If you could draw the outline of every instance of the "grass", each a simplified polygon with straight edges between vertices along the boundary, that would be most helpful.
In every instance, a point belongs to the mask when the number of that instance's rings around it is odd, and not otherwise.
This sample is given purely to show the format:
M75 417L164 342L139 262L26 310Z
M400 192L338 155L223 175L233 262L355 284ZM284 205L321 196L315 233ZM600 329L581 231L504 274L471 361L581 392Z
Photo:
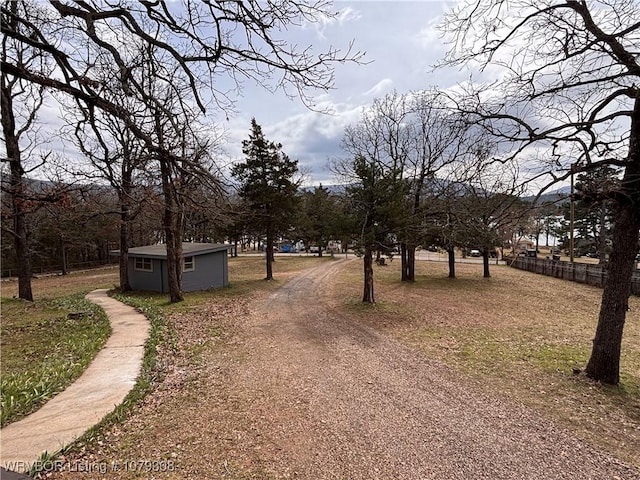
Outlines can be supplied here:
M251 256L229 258L229 268L230 288L226 290L227 294L234 295L242 295L249 294L254 288L275 290L290 278L292 274L301 270L316 265L320 262L326 262L334 260L333 257L326 255L321 258L312 256L302 256L293 255L289 256L277 256L273 264L274 280L267 282L264 280L266 273L265 261L264 257Z
M361 304L361 261L348 262L335 280L338 304L345 318L366 323L416 349L435 361L445 363L468 379L501 396L523 403L582 438L626 461L640 466L637 455L640 445L640 298L632 297L624 336L620 387L603 386L573 372L586 364L597 319L601 290L492 264L492 278L484 280L480 264L456 264L458 279L448 279L446 263L418 261L416 282L406 285L399 281L399 261L375 270L376 305ZM166 435L168 426L178 413L164 404L135 407L171 368L187 369L186 383L174 385L177 405L206 403L208 389L225 387L215 383L225 377L207 377L207 385L198 383L198 368L213 361L212 351L222 349L215 362L239 362L227 319L240 318L243 310L232 310L258 295L268 294L303 269L330 258L278 257L274 265L275 281L264 282L264 259L252 257L231 258L229 262L231 285L223 290L188 293L184 302L169 305L166 295L134 293L120 299L142 310L152 321L154 333L146 348L144 372L127 400L101 425L92 430L71 450L104 451L106 444L113 458L158 456L152 435ZM194 440L194 451L179 453L195 462L201 448L213 448ZM95 280L97 286L113 279L98 278L77 282L76 289L85 288ZM133 407L139 412L134 423L123 422ZM230 471L242 479L243 466L229 465ZM106 425L122 424L117 428L105 438Z
M17 282L2 282L1 358L1 422L3 426L32 412L79 377L107 339L109 331L108 320L100 308L85 300L84 295L95 288L112 288L118 280L117 269L110 268L62 276L44 276L33 281L35 301L31 303L10 297L17 294ZM157 345L171 341L162 316L181 311L187 311L208 301L213 295L234 296L246 294L257 287L275 289L293 272L318 262L318 257L292 257L282 260L278 258L274 264L276 279L272 282L264 282L264 259L259 257L233 258L229 261L230 275L233 282L229 288L218 291L195 292L187 294L185 302L170 305L165 294L137 293L116 298L141 310L152 322L152 331L145 359L145 373L139 378L138 393L124 403L130 404L149 390L159 372L154 369ZM68 319L67 314L76 312L85 312L77 319Z
M127 458L143 458L180 459L182 465L201 462L204 454L194 445L204 443L207 449L220 448L219 442L201 442L202 431L193 431L193 446L189 451L183 450L181 445L169 440L170 449L163 452L162 448L176 423L193 422L193 406L206 402L210 390L217 391L225 387L218 378L208 378L206 384L202 384L198 375L199 370L212 366L212 355L219 355L228 363L243 362L242 354L227 342L232 336L233 322L243 316L247 298L270 293L297 271L317 264L319 259L293 257L277 261L274 270L276 279L272 282L264 282L264 260L244 257L230 260L229 267L232 284L227 288L219 290L187 293L183 302L170 304L166 295L136 292L115 297L138 308L150 318L154 329L158 328L158 341L151 340L146 346L144 371L134 389L116 411L105 419L62 453L67 458L73 458L81 452L93 452L109 462ZM246 466L229 463L226 468L231 478L265 478L261 473L256 477L246 471ZM196 414L199 418L206 418L207 413L206 409ZM145 397L150 389L159 388L155 394ZM133 473L127 478L138 478ZM183 478L177 472L174 478Z
M35 302L27 302L17 299L17 281L5 281L1 282L0 355L1 425L5 425L21 418L35 410L78 378L105 342L110 330L108 320L100 308L85 300L84 295L95 288L110 288L118 279L117 268L104 268L78 274L43 276L32 281ZM68 313L84 313L71 320Z
M2 406L3 424L13 421L33 411L78 377L103 344L108 336L108 321L100 308L83 299L84 295L95 288L112 288L118 280L116 268L61 276L51 276L34 279L33 284L36 299L33 303L7 297L17 294L17 284L8 282L2 284ZM142 371L134 387L122 403L74 444L65 449L62 454L80 448L89 448L98 444L109 427L122 422L149 392L159 384L170 366L166 364L176 347L175 329L167 319L172 315L197 311L203 305L216 298L230 300L260 290L274 290L295 272L329 259L293 257L274 262L275 281L264 282L264 259L256 257L229 259L231 286L220 290L186 293L184 302L170 304L166 295L147 292L133 292L126 294L114 294L115 298L138 309L151 320L151 333L145 347ZM191 346L190 361L196 363L211 344ZM206 337L214 341L226 334L220 326L212 326L207 331ZM81 311L87 313L74 321L67 319L67 314ZM104 332L83 328L88 326L107 325ZM54 360L56 350L65 353L59 362ZM83 359L77 359L76 351L84 353ZM90 345L87 336L96 341Z
M416 282L412 284L401 284L399 266L376 267L376 306L360 304L360 262L350 264L342 274L337 290L343 292L342 307L345 313L393 336L432 359L445 363L500 395L509 396L536 409L581 437L639 466L637 453L640 448L640 307L640 298L632 297L625 327L621 363L621 383L616 387L601 385L573 372L585 368L597 320L601 294L600 289L504 267L492 266L492 278L482 278L482 266L478 264L456 264L457 279L447 279L447 264L432 262L418 262Z
M113 294L114 298L128 305L135 307L149 319L151 326L150 333L145 345L141 371L132 390L127 395L121 404L117 405L113 411L103 418L101 422L90 429L79 439L67 449L88 445L100 441L103 431L110 426L123 421L134 406L148 394L163 378L166 366L158 361L163 349L174 349L174 330L167 324L159 303L166 302L166 297L162 300L154 295L149 297L145 294L135 293L133 294Z
M116 287L119 281L118 268L113 266L99 268L94 270L72 273L65 275L43 275L32 280L32 287L35 300L42 299L50 299L80 293L87 293L92 290L98 288L112 288ZM18 283L14 280L0 282L1 298L8 298L17 297L18 291Z
M0 378L0 398L1 412L0 417L2 426L19 419L35 410L78 378L105 342L110 332L108 319L101 309L84 299L83 292L55 298L38 300L32 303L16 299L2 299L1 346L0 356L2 367Z

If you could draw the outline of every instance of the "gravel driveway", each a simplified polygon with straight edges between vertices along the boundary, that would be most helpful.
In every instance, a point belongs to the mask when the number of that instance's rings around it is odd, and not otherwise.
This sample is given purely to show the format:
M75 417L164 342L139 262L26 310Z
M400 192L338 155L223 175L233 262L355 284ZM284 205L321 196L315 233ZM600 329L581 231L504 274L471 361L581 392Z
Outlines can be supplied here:
M260 437L262 463L274 478L338 479L639 479L640 472L590 447L530 410L489 394L465 378L363 325L347 323L337 315L331 305L332 279L345 260L323 264L296 277L254 308L244 324L242 343L249 356L236 372L230 391L239 392L254 435Z
M167 363L171 371L126 420L111 427L100 440L62 458L70 466L119 465L137 465L139 460L170 462L176 468L151 474L133 471L112 473L67 468L46 478L96 480L127 478L164 479L302 479L306 480L533 479L640 479L640 471L594 449L533 411L490 392L474 381L461 375L361 323L346 320L338 313L344 306L331 303L344 298L333 279L348 260L325 262L301 273L276 290L261 290L239 297L223 295L195 308L172 314L171 320L177 331L175 358Z

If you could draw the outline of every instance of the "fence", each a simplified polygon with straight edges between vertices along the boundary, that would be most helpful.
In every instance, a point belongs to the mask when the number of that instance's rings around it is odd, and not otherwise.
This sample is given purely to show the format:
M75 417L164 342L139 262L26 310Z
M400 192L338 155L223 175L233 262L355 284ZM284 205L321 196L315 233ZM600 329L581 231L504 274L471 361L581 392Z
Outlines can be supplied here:
M71 263L66 268L69 273L75 271L110 266L117 265L119 261L117 257L110 257L107 262L94 261ZM42 266L32 267L32 274L36 275L53 274L62 272L62 265L48 265L46 266ZM8 269L4 269L0 271L0 277L5 279L14 277L18 275L18 267Z
M515 268L562 279L586 284L596 286L602 288L607 276L607 271L605 266L582 263L575 263L536 258L518 256L514 259L507 259L507 264ZM640 270L636 269L632 276L632 294L640 296Z

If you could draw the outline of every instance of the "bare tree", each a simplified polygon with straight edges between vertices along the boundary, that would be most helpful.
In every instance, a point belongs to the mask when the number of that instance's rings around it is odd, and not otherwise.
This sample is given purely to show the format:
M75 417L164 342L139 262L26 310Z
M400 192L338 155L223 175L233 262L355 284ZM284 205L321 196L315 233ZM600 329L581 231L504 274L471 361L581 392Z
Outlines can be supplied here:
M120 267L119 271L121 292L131 290L128 275L128 250L131 245L130 231L132 222L142 209L143 198L141 189L136 189L136 182L148 158L141 143L125 126L123 122L115 117L98 112L91 118L85 118L79 110L80 118L70 119L77 146L89 163L80 173L77 168L71 173L84 176L91 181L106 180L118 196L118 211L113 213L119 216L119 257Z
M407 162L404 175L410 185L408 208L410 218L405 231L405 241L402 246L403 255L402 280L412 282L415 278L415 253L416 247L424 237L430 226L429 217L439 214L436 200L442 196L446 196L448 192L455 184L450 183L456 175L460 181L460 170L457 166L467 150L475 145L479 138L472 135L466 122L449 107L446 95L434 89L408 93L409 114L408 126L409 148Z
M518 219L515 215L514 206L520 203L520 197L523 193L522 187L518 182L518 173L515 165L503 165L490 162L488 156L491 152L490 146L480 145L472 164L465 164L465 169L464 181L459 183L459 187L453 207L460 228L464 233L467 245L481 250L483 261L483 277L490 278L489 260L492 252L496 254L495 247L501 243L501 231L510 226Z
M429 231L429 216L434 215L432 208L436 198L444 195L452 184L447 179L457 172L456 166L467 150L475 148L479 136L470 136L473 132L462 118L449 108L447 96L434 89L401 94L394 93L375 100L372 106L363 112L360 122L346 129L342 147L354 157L358 155L380 164L381 172L404 185L406 193L405 197L394 201L404 201L404 208L396 212L394 230L400 243L401 259L401 281L413 281L415 277L415 252L417 246Z
M70 95L88 110L100 109L121 119L150 151L162 150L148 130L140 125L135 115L113 99L121 95L146 98L144 62L135 60L141 46L150 46L163 57L167 70L175 73L184 102L191 102L204 112L209 104L229 112L246 79L274 90L281 89L311 105L308 89L330 89L333 85L333 67L336 63L361 60L363 54L351 51L351 44L345 52L333 48L317 54L311 46L299 48L290 45L278 35L292 25L317 22L337 15L324 0L309 2L285 1L264 2L208 1L184 0L180 2L132 2L124 0L111 2L49 0L48 5L52 17L48 23L57 27L46 31L45 23L32 21L3 3L0 7L4 18L1 28L3 35L39 51L56 66L55 74L47 75L13 59L2 59L2 70L18 78ZM229 90L220 90L218 86L223 78L233 81ZM171 152L165 151L160 154L172 156Z
M6 151L6 158L1 159L9 164L9 180L1 182L3 194L7 195L12 223L11 227L3 229L12 238L16 254L18 267L18 297L32 302L30 240L27 217L30 210L31 199L25 175L43 165L46 156L35 162L25 159L23 153L33 150L38 141L34 136L38 113L45 95L45 87L38 85L34 85L1 69L0 78L1 108L1 119ZM27 66L42 75L47 75L49 69L40 51L9 38L3 36L1 57L2 63L13 62ZM2 7L2 24L21 34L25 34L25 29L16 18L20 16L31 19L44 16L43 12L31 2L10 1Z
M170 130L178 136L192 136L182 125L195 109L205 113L208 106L230 112L245 80L256 82L272 90L283 89L288 95L300 97L308 106L312 103L307 91L315 89L327 90L333 86L333 66L337 63L360 60L363 54L351 51L341 52L333 47L324 52L314 52L312 46L300 48L290 45L280 37L280 33L293 25L317 22L337 15L324 0L309 2L284 1L264 2L216 2L189 0L174 3L145 1L133 2L124 0L111 2L49 0L48 5L51 16L50 22L34 21L2 4L2 32L4 36L38 51L56 67L50 76L11 58L2 59L2 71L21 79L70 96L89 119L99 110L120 119L131 133L142 141L149 154L159 161L165 199L165 232L172 280L174 269L178 282L169 281L172 299L179 300L179 269L181 221L174 173L181 171L186 158L180 148L160 134ZM133 98L152 113L140 119L138 108L129 109L117 100L122 97ZM149 84L150 74L162 86L158 91ZM167 106L161 99L168 90L173 94ZM221 90L218 85L231 81L229 90ZM149 71L150 54L159 63L151 62L155 71ZM189 155L196 155L197 146Z
M638 60L638 46L640 42L640 10L635 0L588 1L584 0L472 0L464 3L447 17L444 24L454 44L444 64L474 64L502 69L503 79L491 85L472 85L467 88L466 95L458 97L458 107L473 121L504 142L505 153L501 161L521 160L521 173L528 170L530 181L547 188L572 174L610 165L623 169L622 181L605 194L615 205L615 223L613 229L613 245L592 352L586 370L588 376L609 384L618 384L621 345L640 227L640 64Z

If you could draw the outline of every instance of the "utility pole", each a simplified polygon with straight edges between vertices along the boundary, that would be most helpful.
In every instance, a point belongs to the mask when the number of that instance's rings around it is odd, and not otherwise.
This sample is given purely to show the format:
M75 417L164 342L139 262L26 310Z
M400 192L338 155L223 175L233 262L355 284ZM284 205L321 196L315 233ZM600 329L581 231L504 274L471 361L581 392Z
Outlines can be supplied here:
M574 196L574 174L576 165L575 163L571 165L571 172L570 179L571 177L570 198L570 240L569 244L570 252L570 262L573 263L574 261L574 217L575 213Z

